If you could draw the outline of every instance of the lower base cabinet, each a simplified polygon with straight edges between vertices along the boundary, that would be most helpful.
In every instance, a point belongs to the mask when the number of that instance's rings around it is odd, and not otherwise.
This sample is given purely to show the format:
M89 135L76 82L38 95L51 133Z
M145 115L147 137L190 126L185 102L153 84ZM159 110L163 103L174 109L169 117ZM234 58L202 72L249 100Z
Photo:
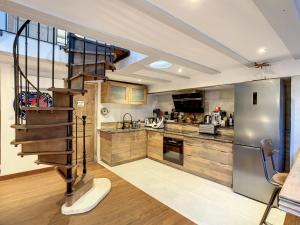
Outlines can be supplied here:
M162 161L163 159L163 133L152 131L148 131L148 136L147 149L147 153L148 157L158 160Z
M100 134L100 151L101 159L105 162L111 166L119 165L120 164L138 159L145 158L147 154L147 138L146 131L139 131L119 133L113 133L101 131Z
M109 165L113 166L147 157L176 168L199 176L230 187L232 186L233 149L233 144L225 142L191 137L186 137L180 136L180 138L184 140L184 161L183 166L163 160L163 141L164 135L170 137L170 135L157 131L151 131L138 131L114 133L102 131L100 133L101 151L101 159ZM178 138L178 136L171 135L171 137L175 137Z
M232 143L226 143L215 141L201 139L195 138L185 138L184 145L184 163L183 168L187 171L200 176L222 184L228 186L232 186L232 170L233 160L232 147L233 147Z

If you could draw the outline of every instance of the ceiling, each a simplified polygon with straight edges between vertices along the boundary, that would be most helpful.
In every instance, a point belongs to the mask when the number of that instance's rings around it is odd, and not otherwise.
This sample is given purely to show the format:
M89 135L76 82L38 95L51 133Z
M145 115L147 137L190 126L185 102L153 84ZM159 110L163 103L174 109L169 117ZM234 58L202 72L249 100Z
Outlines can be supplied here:
M58 0L0 0L1 9L25 17L29 18L73 32L95 38L141 53L145 57L129 61L108 77L112 79L148 84L151 92L155 92L188 88L227 84L263 78L296 75L300 75L300 65L298 61L300 54L300 30L299 9L300 3L296 0L190 0L92 0L78 1L66 0L62 1ZM256 61L260 62L265 61L271 62L272 68L268 74L250 67ZM169 69L158 70L150 68L148 64L158 60L164 60L173 64Z

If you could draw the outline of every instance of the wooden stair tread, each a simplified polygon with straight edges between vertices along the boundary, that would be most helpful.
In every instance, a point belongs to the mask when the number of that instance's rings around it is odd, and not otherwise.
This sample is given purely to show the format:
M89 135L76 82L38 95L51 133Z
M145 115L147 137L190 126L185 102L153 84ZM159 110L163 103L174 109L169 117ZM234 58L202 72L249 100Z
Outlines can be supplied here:
M39 142L57 141L58 140L71 140L72 138L72 136L68 136L70 137L53 138L45 139L28 140L21 141L17 141L13 140L11 143L12 145L25 144L29 144Z
M53 124L37 125L29 125L25 124L17 125L11 125L11 128L13 128L21 130L33 129L46 128L54 127L65 126L71 125L74 123L70 122L65 122L67 123L57 123Z
M64 51L69 52L75 53L88 54L96 55L96 51L87 51L86 49L85 53L83 50L79 50L75 49L64 48ZM115 53L111 53L107 52L106 55L108 56L113 55L111 56L115 56ZM100 55L105 55L105 52L98 51L97 54Z
M20 107L21 110L28 111L69 111L74 109L71 107Z
M70 80L73 80L79 77L84 76L94 78L106 79L105 80L108 78L102 75L90 74L84 73L86 74L81 73L76 75L71 77Z
M74 164L70 165L57 163L47 162L42 161L38 160L36 160L35 163L38 164L42 164L55 166L59 166L67 168L71 168L75 166L77 165L72 165Z
M46 152L25 152L27 153L20 152L19 151L18 156L35 155L58 155L71 154L74 152L72 151L48 151Z
M114 70L116 69L115 65L113 63L106 61L102 60L96 63L95 62L93 63L87 62L89 63L85 63L85 66L93 65L98 64L102 65L105 64L105 69ZM72 67L81 66L83 66L83 63L78 63L74 64L71 64Z
M60 88L49 88L48 91L59 92L57 93L72 94L83 94L87 92L87 90L76 89Z

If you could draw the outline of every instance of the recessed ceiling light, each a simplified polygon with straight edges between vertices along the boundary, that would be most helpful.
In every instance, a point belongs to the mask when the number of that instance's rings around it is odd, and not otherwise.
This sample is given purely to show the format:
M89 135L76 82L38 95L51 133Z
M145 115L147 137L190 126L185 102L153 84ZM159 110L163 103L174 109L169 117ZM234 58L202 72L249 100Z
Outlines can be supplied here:
M140 79L138 79L138 82L142 82L142 80Z
M264 47L262 47L258 49L258 53L261 54L262 54L266 53L267 49Z
M160 60L158 61L156 61L150 64L150 67L156 69L163 69L170 68L172 65L172 63L166 61Z
M181 73L182 72L182 68L179 68L178 71L178 73Z

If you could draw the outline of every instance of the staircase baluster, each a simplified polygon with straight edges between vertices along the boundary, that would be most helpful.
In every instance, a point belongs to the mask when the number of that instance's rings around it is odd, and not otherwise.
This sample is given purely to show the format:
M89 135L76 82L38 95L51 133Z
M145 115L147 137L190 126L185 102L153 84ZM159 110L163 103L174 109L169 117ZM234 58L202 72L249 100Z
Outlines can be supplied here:
M85 138L86 122L86 116L82 116L83 126L83 174L86 174L87 173L86 164L86 149Z
M55 54L55 29L53 26L53 36L52 51L52 88L54 88L54 70Z
M104 61L103 68L104 70L103 74L105 78L106 75L106 60L107 56L106 58L107 54L107 45L105 42L105 48Z
M40 94L39 89L40 91L40 23L38 23L38 42L37 40L38 45L37 48L38 46L37 53L37 107L39 107Z
M25 28L25 106L28 106L29 89L28 80L28 23ZM26 120L27 122L27 118L26 116Z
M78 117L79 116L75 115L75 122L76 120L75 125L76 133L75 131L76 135L75 133L76 136L75 139L76 145L75 149L76 153L76 166L78 163Z
M84 37L83 42L83 73L85 73L85 64L86 50L86 37Z
M19 97L20 99L19 92L20 94L19 89L19 85L20 73L19 68L18 68L17 69L17 82L16 91L17 95L16 100L16 108L15 110L17 114L17 124L20 124L20 116L19 111L20 113L19 104ZM17 43L17 67L20 67L19 66L19 38L18 36Z
M98 43L96 40L96 51L95 64L95 76L97 73L97 69L98 55Z
M112 54L113 51L113 48L111 44L110 46L110 63L113 63L113 58L112 60L113 54L112 56L113 52Z

